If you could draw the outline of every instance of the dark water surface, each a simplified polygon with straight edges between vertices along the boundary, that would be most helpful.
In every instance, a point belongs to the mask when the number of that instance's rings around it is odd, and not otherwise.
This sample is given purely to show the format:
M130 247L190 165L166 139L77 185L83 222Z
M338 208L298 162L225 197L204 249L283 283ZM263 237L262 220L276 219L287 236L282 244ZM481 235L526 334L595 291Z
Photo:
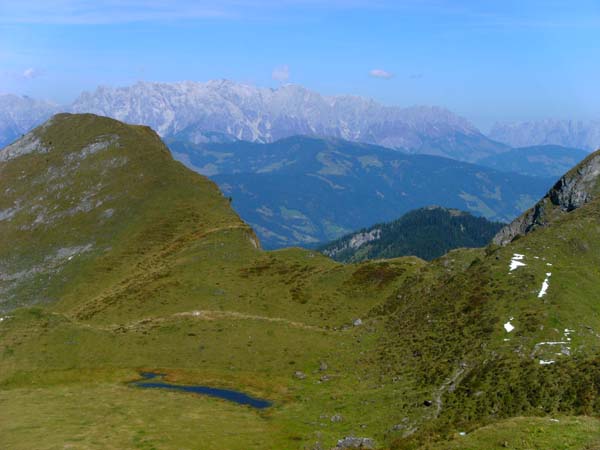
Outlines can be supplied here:
M145 379L138 381L132 382L132 385L140 388L159 389L167 389L199 394L206 395L223 399L242 405L247 405L257 409L265 409L273 404L266 400L255 398L241 392L225 389L214 388L206 386L196 385L180 385L168 383L162 380L165 374L149 372L143 372L139 374ZM161 381L144 381L147 380L155 380L157 379Z

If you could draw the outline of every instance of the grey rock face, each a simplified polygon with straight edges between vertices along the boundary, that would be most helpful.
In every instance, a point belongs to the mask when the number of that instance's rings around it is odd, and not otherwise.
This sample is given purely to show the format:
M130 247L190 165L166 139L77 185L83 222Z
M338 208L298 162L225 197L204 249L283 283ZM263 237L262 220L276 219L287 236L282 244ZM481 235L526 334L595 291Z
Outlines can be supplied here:
M598 189L597 184L600 173L600 150L589 156L577 166L562 177L545 196L531 209L505 227L494 237L493 242L498 245L506 245L518 236L524 235L539 227L545 226L558 215L567 213L580 207L592 200L597 194Z
M30 133L12 144L0 150L0 162L5 162L24 155L32 153L46 153L48 150L40 141L38 137Z
M580 207L591 200L598 177L600 174L600 153L596 153L589 157L574 171L568 173L560 179L550 192L550 199L554 205L558 206L565 211L570 211Z
M341 449L371 449L371 450L375 448L375 443L373 439L362 437L346 437L338 441L336 448Z
M296 371L294 374L294 377L297 379L302 380L306 379L306 374L304 372L300 371Z

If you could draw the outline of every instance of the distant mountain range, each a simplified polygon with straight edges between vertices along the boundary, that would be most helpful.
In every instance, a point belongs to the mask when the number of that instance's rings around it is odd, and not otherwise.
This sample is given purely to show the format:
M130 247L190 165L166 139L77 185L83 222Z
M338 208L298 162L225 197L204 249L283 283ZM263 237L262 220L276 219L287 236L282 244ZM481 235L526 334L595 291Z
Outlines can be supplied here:
M81 113L88 112L114 118L130 123L148 125L164 137L170 138L176 135L193 143L238 140L263 143L269 143L296 135L337 138L355 142L374 144L406 152L444 156L463 161L480 163L485 159L506 152L512 147L547 145L558 145L591 151L600 146L600 122L547 121L504 124L497 124L487 136L465 119L443 108L432 106L417 106L405 108L382 105L370 99L356 96L325 96L301 86L289 84L275 89L257 87L225 80L214 80L206 82L186 82L164 83L140 82L123 88L99 87L94 91L82 93L72 104L59 106L51 103L13 95L0 95L0 148L60 111Z
M294 245L310 246L335 239L345 234L376 223L393 220L407 211L433 204L464 210L498 221L509 221L531 206L553 184L554 180L501 172L480 166L431 155L409 155L383 147L340 140L303 137L292 137L268 144L244 142L191 144L187 141L167 140L175 157L197 172L211 177L226 195L233 197L233 207L257 232L266 249Z
M6 94L0 96L0 148L4 147L46 120L52 115L60 109L59 106L48 102L36 100L29 97Z
M506 123L499 123L493 126L488 136L492 139L506 144L513 147L520 147L544 145L557 145L582 149L589 151L594 151L600 148L600 120L592 121L550 120Z
M482 247L489 243L494 236L502 227L502 223L489 221L481 217L476 217L466 212L434 206L411 211L395 221L375 225L347 235L335 241L320 247L319 251L337 261L349 263L361 262L370 259L386 259L404 256L417 256L428 261L440 257L452 249Z
M277 89L261 88L224 80L216 80L203 83L192 82L170 83L138 83L130 87L118 88L101 87L91 93L83 93L70 108L75 112L90 112L128 122L149 125L163 136L168 137L184 131L193 143L205 141L205 132L218 132L242 140L265 143L296 135L303 135L338 138L358 142L369 143L416 153L436 154L462 160L474 161L481 157L507 150L506 146L489 140L465 119L443 108L421 106L406 108L384 106L372 100L355 96L325 96L298 85L285 85Z
M70 105L49 108L40 102L29 104L31 121L18 129L19 134L45 120L56 110L79 113L88 112L118 119L128 123L149 125L163 137L186 136L191 143L198 143L213 139L217 135L228 140L233 138L253 142L268 143L295 135L303 135L338 138L358 142L375 144L412 153L432 154L473 162L484 157L508 150L507 146L490 140L465 119L443 108L422 106L403 108L382 105L372 100L356 96L325 96L298 85L285 85L275 89L256 87L224 80L204 82L155 83L139 82L132 86L119 88L99 87L93 92L84 92ZM2 136L0 146L8 144L17 135L13 134ZM0 116L0 129L11 122ZM6 114L11 114L13 106L4 106Z

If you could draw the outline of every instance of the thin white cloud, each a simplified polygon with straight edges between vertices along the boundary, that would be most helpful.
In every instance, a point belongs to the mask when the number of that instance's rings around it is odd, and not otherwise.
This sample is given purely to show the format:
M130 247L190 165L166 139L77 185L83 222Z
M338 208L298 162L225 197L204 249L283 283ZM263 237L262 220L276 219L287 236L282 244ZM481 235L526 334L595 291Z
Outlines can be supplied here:
M388 71L381 69L372 69L369 73L370 76L375 78L384 79L389 79L393 78L394 74Z
M25 69L22 74L22 78L29 80L36 78L41 75L41 71L37 69L31 67L26 69Z
M288 65L283 65L276 67L272 72L272 79L276 81L283 82L285 82L289 80L290 74L290 70Z

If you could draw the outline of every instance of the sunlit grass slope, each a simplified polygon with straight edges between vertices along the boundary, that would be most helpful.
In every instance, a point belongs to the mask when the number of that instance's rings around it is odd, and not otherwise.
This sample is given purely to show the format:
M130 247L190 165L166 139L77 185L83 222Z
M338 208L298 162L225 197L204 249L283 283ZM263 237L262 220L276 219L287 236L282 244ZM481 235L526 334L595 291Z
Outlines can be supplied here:
M600 342L598 222L600 207L595 200L503 248L456 250L430 263L412 257L343 266L314 252L298 249L262 252L251 229L238 218L212 183L175 162L153 131L89 115L61 115L0 155L0 278L0 448L135 448L280 449L331 448L344 436L372 437L378 448L461 448L493 448L502 438L515 448L575 448L596 442L594 415L600 411L598 346ZM127 385L143 371L162 371L169 382L231 388L273 401L273 407L259 411L212 398L176 392L146 391ZM532 427L544 430L534 441L516 441ZM508 271L516 257L524 265ZM545 280L549 287L538 297Z

